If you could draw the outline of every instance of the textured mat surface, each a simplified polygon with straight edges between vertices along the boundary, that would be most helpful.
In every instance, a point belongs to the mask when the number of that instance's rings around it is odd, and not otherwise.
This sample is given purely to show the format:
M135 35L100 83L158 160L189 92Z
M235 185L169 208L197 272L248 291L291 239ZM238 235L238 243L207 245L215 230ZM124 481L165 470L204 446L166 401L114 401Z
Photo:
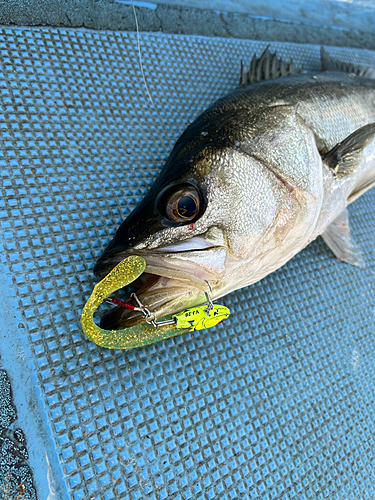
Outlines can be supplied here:
M43 437L57 485L49 478L50 500L57 498L75 499L313 499L375 499L374 425L375 421L374 328L375 324L374 265L375 190L366 194L351 207L353 231L365 254L367 269L356 269L338 262L319 239L287 264L258 284L230 295L223 301L233 311L229 321L212 330L189 334L128 352L101 349L85 339L79 325L79 313L93 286L92 269L95 260L121 221L140 200L149 187L178 136L198 113L237 84L240 62L265 49L266 43L156 35L140 36L146 76L156 108L151 106L139 68L136 35L130 34L50 29L5 29L0 32L1 69L0 92L0 220L3 268L12 298L3 314L21 317L17 330L6 330L0 349L17 349L19 339L34 376ZM271 44L278 52L310 70L319 68L319 47ZM330 52L343 59L375 64L374 52L330 48ZM25 432L35 476L42 473L32 461L34 437ZM22 375L11 379L14 397L22 388ZM27 407L18 406L19 416L27 412Z

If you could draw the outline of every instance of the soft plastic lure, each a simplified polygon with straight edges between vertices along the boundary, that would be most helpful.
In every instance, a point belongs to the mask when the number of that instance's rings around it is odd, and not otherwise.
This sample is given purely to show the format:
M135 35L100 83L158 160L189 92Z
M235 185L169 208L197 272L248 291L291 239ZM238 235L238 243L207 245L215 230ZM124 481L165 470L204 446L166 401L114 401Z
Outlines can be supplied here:
M145 345L189 331L199 330L212 327L229 317L230 311L225 306L213 304L208 296L208 304L187 310L160 321L143 305L134 294L134 297L138 304L138 309L145 315L145 323L120 330L103 330L94 322L93 315L100 304L107 300L112 293L132 283L144 272L146 265L145 260L138 256L131 256L122 261L100 282L94 287L93 291L84 308L81 317L81 324L84 332L88 339L103 347L117 349L127 349ZM115 303L121 303L121 301L111 301Z

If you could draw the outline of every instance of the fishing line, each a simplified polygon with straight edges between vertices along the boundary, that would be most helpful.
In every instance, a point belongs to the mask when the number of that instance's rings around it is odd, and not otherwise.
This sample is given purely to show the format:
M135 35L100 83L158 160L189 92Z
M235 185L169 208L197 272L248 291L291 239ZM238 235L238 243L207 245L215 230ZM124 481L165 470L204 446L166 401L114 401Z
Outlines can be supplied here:
M141 48L140 43L139 28L138 21L135 8L133 1L134 0L131 0L131 2L135 19L136 26L137 42L139 58L139 64L141 72L146 89L149 98L152 104L152 105L157 113L159 115L151 95L145 76L143 68L142 59Z
M136 26L137 41L138 53L139 63L140 69L142 76L146 89L148 96L155 111L159 118L170 131L171 129L169 123L160 115L152 98L151 92L148 86L143 67L142 61L142 57L139 32L140 34L138 20L133 0L131 0Z
M143 68L141 50L140 43L139 30L138 21L135 8L133 1L134 0L131 0L133 10L135 19L137 36L137 41L139 57L139 63L141 72L148 96L152 104L156 111L156 108L149 90L145 76Z

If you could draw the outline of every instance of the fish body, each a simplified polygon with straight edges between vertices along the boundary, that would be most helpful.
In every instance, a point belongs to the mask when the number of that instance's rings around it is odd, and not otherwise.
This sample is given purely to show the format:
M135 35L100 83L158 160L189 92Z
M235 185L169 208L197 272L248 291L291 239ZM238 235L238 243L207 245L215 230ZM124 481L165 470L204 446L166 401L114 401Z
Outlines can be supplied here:
M335 69L317 73L295 74L241 86L212 105L188 127L177 142L154 185L141 203L120 226L114 238L96 264L95 273L102 278L122 259L133 254L142 256L147 264L138 295L159 318L205 302L205 294L210 288L213 300L256 282L280 267L321 233L331 249L344 260L358 265L357 251L351 239L345 210L348 205L375 183L375 82L366 71L359 70L355 73L339 71L341 65L326 58L326 65ZM140 321L141 317L118 308L102 318L104 328L117 328ZM344 243L337 243L344 233Z

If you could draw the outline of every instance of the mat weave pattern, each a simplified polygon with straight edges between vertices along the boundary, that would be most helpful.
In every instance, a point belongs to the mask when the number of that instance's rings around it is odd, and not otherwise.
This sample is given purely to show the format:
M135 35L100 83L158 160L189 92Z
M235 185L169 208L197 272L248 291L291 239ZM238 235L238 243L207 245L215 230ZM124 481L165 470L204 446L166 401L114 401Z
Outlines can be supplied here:
M155 107L150 103L139 67L137 40L135 34L62 29L8 29L0 30L0 237L4 248L0 258L10 275L24 319L18 333L30 344L33 365L44 400L40 403L60 462L68 498L76 500L299 499L364 500L375 499L374 425L375 421L375 255L374 251L375 191L369 192L350 207L353 232L365 255L367 269L356 269L337 261L319 238L281 269L259 283L225 297L223 302L233 311L229 320L212 330L193 333L127 352L101 349L86 340L79 326L79 315L95 281L92 275L93 264L121 221L144 196L184 127L211 103L237 85L241 58L248 62L256 51L259 55L267 43L164 35L140 35L143 65ZM271 48L309 70L319 68L319 47L271 43ZM329 49L339 58L375 65L375 53L361 50Z

